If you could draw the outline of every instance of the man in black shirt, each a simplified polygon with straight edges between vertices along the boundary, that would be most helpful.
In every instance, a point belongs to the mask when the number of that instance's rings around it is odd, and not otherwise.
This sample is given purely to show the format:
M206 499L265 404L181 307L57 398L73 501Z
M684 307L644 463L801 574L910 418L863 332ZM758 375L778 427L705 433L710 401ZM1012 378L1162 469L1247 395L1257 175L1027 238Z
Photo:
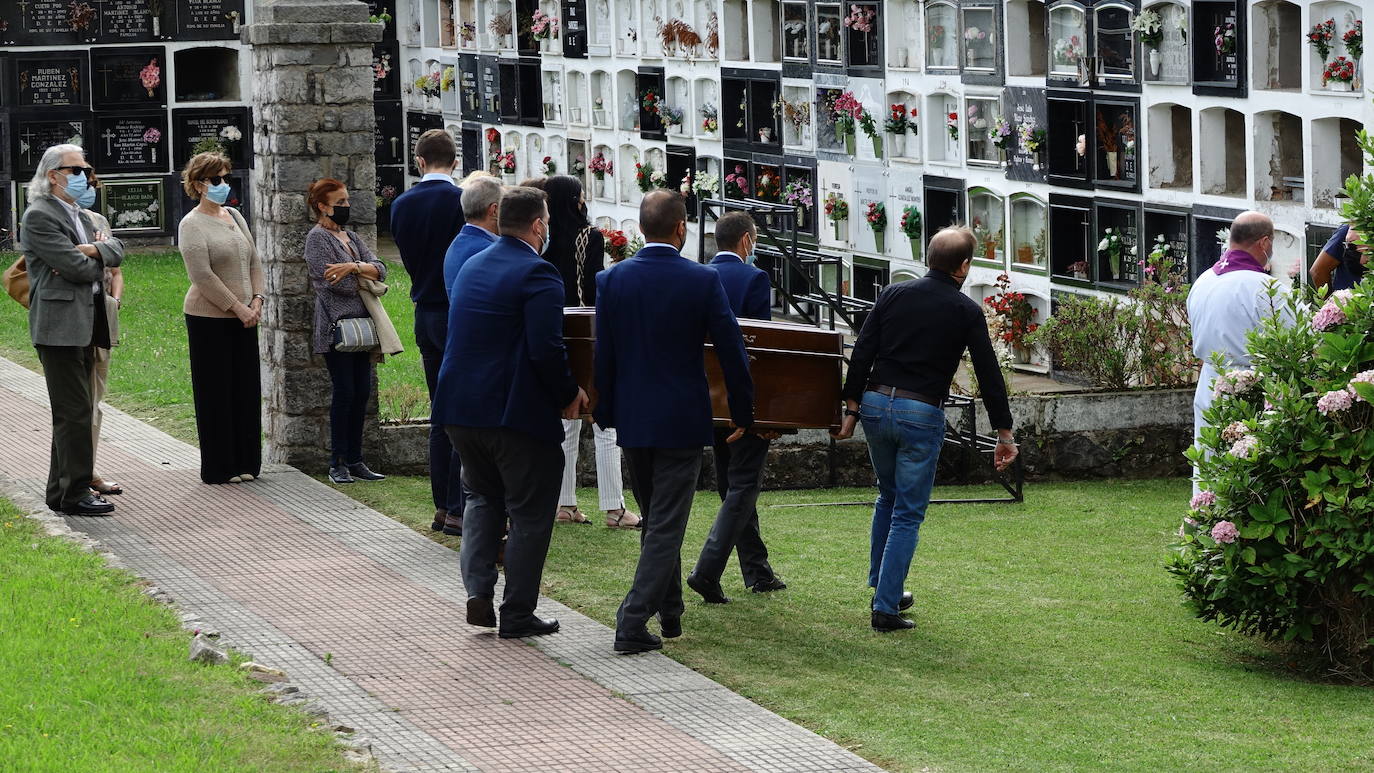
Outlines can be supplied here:
M861 418L879 488L872 526L869 585L875 589L871 618L872 627L879 631L910 629L915 623L898 615L915 601L903 588L932 490L946 425L942 407L966 347L969 351L990 421L999 435L993 460L998 470L1005 470L1017 457L1007 393L979 304L959 291L970 270L975 240L968 228L941 229L930 242L927 260L930 269L924 278L885 287L863 327L854 348L843 393L847 409L837 439L849 438Z

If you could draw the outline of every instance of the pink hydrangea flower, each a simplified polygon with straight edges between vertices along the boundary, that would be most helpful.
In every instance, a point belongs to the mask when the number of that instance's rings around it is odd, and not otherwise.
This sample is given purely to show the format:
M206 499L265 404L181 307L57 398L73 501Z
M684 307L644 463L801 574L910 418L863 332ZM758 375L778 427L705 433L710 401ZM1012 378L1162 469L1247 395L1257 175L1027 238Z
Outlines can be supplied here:
M1252 435L1245 435L1234 442L1229 451L1231 455L1239 459L1249 459L1253 451L1258 447L1259 443L1258 438Z
M1235 524L1229 521L1220 521L1211 529L1211 537L1219 543L1227 544L1234 543L1239 537L1239 532Z
M1317 408L1321 414L1326 415L1347 410L1351 407L1354 401L1355 394L1352 389L1331 390L1318 399Z
M1359 402L1367 402L1358 393L1354 391L1353 385L1359 383L1374 385L1374 370L1367 370L1359 373L1351 379L1351 384L1350 388L1354 395L1354 399Z
M1216 504L1216 496L1212 491L1204 490L1193 496L1190 502L1190 509L1197 510Z
M1237 421L1231 423L1223 430L1222 435L1223 440L1233 443L1248 434L1248 428L1241 422Z
M1336 303L1334 299L1327 301L1317 313L1313 316L1311 324L1313 329L1319 332L1325 331L1348 321L1344 312Z
M1228 371L1217 378L1214 388L1214 397L1229 394L1239 395L1248 392L1258 384L1258 376L1253 370L1245 369Z
M1353 299L1354 295L1352 290L1348 289L1336 290L1331 294L1330 299L1338 302L1342 305Z

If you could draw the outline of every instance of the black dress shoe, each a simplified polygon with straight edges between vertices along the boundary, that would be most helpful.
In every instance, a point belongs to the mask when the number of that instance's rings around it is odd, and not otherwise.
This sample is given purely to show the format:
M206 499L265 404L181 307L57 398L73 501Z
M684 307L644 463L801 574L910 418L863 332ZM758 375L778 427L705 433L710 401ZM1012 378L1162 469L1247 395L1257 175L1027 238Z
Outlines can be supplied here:
M360 462L347 464L347 468L352 477L357 480L370 481L377 481L384 480L387 476L375 472L369 469L364 462Z
M755 593L765 593L787 589L787 585L779 577L775 576L767 580L756 582L750 589Z
M711 581L700 577L694 572L687 577L687 583L690 588L702 596L707 603L718 604L724 604L729 602L729 598L724 595L722 587L718 581Z
M876 631L883 632L887 632L910 629L915 627L915 623L912 621L897 615L890 615L877 611L873 611L871 615L871 626Z
M329 474L330 481L336 484L346 484L355 482L354 478L350 475L349 468L344 465L330 467Z
M532 616L524 622L508 626L504 625L499 629L498 636L503 639L520 638L552 634L557 632L560 627L558 620L553 618L543 619L536 616Z
M491 628L497 627L497 620L492 599L475 597L467 599L466 612L466 622L470 625Z
M436 509L432 522L430 527L432 531L442 531L445 527L447 515L447 511L440 509Z
M914 595L910 592L903 591L898 606L899 612L910 609L914 604ZM876 602L876 598L871 601L870 607L873 609Z
M614 651L622 653L638 653L662 649L662 639L642 627L637 631L628 633L617 630L614 645Z
M102 516L111 514L115 508L113 504L94 494L90 494L77 501L75 504L63 509L62 512L67 515L80 516Z
M681 616L665 616L660 613L660 625L662 638L679 638L682 634Z

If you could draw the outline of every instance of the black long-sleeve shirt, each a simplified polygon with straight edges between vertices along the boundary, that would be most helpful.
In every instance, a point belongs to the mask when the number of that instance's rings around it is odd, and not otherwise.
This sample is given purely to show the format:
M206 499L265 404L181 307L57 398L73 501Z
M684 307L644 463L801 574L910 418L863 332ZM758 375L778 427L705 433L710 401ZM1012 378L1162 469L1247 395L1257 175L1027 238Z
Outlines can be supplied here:
M862 329L854 347L842 396L859 402L868 382L919 393L941 401L947 396L965 347L969 350L982 395L993 429L1011 429L1012 421L1006 387L992 347L984 315L976 302L960 292L958 283L947 273L932 268L924 278L892 284L884 289Z

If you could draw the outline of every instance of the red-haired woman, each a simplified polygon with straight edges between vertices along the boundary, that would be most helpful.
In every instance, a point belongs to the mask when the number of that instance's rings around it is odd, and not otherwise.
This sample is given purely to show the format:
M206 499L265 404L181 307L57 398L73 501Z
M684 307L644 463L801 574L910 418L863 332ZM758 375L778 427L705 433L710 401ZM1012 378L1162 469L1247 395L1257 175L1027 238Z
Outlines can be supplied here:
M344 227L349 223L350 204L348 193L343 183L330 177L313 182L308 192L307 205L317 224L307 235L304 252L316 298L312 352L323 355L332 380L330 479L336 483L350 483L356 480L379 480L385 477L370 470L364 462L362 452L362 430L366 406L370 395L373 351L335 351L334 328L339 320L368 318L369 314L360 295L359 278L381 281L386 275L385 265L375 257L361 237Z

